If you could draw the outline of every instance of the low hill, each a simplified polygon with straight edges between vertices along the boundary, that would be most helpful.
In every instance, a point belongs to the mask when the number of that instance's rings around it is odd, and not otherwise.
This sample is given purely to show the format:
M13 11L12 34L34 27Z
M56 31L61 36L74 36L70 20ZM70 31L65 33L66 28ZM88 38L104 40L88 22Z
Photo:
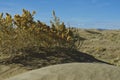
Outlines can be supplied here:
M85 38L84 42L80 49L81 52L84 52L88 54L92 55L98 59L102 60L106 62L112 63L116 65L120 66L120 45L119 47L120 41L120 30L104 30L100 31L102 30L92 29L79 29L78 31L81 37Z

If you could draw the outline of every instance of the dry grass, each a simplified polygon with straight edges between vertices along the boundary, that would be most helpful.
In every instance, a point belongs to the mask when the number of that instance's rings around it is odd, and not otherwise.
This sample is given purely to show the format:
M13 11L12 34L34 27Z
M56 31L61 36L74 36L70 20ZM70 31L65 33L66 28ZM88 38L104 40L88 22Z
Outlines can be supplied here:
M81 51L94 56L99 59L104 60L104 61L112 63L116 65L120 65L120 45L119 47L120 41L120 30L101 30L103 31L93 29L89 29L87 30L83 29L79 29L79 33L81 37L82 36L84 38L86 38L86 40L85 40L83 45L82 46L80 50Z

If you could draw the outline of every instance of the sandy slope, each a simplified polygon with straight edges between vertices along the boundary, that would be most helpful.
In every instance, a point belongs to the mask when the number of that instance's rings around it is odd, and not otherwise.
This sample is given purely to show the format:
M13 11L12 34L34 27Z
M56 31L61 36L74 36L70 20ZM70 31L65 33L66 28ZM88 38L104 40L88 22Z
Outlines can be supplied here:
M12 64L10 65L0 65L0 80L2 80L6 78L8 78L21 73L28 71L29 69L26 68L21 66L21 65Z
M34 70L24 73L20 75L15 76L11 78L5 80L120 80L120 68L118 67L113 66L105 64L85 63L71 63L69 64L65 64L57 65L46 67L40 69Z
M84 42L80 49L81 52L84 52L88 54L92 55L98 59L103 60L106 62L107 62L120 66L120 30L103 30L89 29L87 30L83 29L79 29L78 32L79 33L81 37L85 38Z

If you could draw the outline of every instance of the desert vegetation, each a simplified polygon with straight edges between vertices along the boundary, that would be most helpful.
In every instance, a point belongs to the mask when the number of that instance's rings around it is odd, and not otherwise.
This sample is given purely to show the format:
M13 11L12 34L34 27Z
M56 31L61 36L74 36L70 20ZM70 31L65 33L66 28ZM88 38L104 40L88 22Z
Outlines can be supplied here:
M52 16L52 20L50 20L51 25L50 26L46 24L39 20L34 20L34 16L36 13L35 11L31 12L27 10L23 9L22 12L23 12L21 15L17 14L13 16L12 16L8 13L7 12L5 16L2 12L0 15L0 63L8 64L9 63L18 63L23 60L32 60L33 56L39 58L44 58L45 62L45 64L49 64L48 62L46 59L50 60L50 62L52 58L52 62L50 64L52 63L56 63L57 60L59 61L57 63L60 63L63 58L61 59L58 60L58 56L64 57L66 58L65 54L68 53L73 53L69 55L74 55L78 51L86 53L106 62L110 62L108 63L119 65L120 63L119 48L120 31L118 30L111 30L83 29L76 28L70 27L66 27L66 26L63 21L62 23L60 20L61 19L57 17L54 10L52 13L53 17ZM67 54L68 59L70 59L68 56Z
M53 50L60 50L57 48L64 48L72 50L77 49L79 45L76 45L76 41L78 43L80 43L80 38L76 32L75 34L75 30L71 29L73 28L67 27L65 26L64 22L61 22L59 18L55 15L55 11L53 11L53 17L51 21L50 20L51 26L48 26L48 25L44 23L39 20L34 20L34 16L36 12L34 10L32 13L29 11L24 9L21 11L23 11L22 15L17 14L12 17L9 13L6 13L6 14L5 18L2 12L0 15L0 55L1 63L3 59L5 64L5 60L8 59L8 61L12 61L12 59L22 57L20 56L24 57L30 55L31 55L30 52L39 54L41 53L40 50L45 49L43 50L51 52L49 51ZM28 51L28 53L25 52Z
M36 13L35 11L31 12L27 10L23 9L22 12L23 12L21 15L17 14L13 16L12 16L8 13L7 12L5 16L2 12L0 15L0 62L3 63L10 63L17 62L17 63L22 60L28 60L32 59L33 56L40 58L45 58L49 55L51 55L51 54L55 56L57 52L57 58L53 60L53 56L52 56L53 62L58 58L58 54L61 56L65 55L61 53L70 53L74 54L76 50L77 51L83 52L93 56L97 58L113 64L119 65L119 47L120 31L118 30L111 30L83 29L76 28L70 27L66 27L66 26L63 21L62 23L60 20L61 19L57 17L54 10L52 13L53 17L52 16L52 20L50 20L51 25L50 26L46 24L39 20L34 20L34 16ZM56 53L54 54L51 53Z
M33 16L37 13L35 11L31 12L27 10L23 9L22 12L24 13L20 14L17 14L13 16L8 13L5 14L5 16L2 12L0 15L0 70L0 78L1 80L5 78L7 78L26 71L35 69L50 65L66 63L77 62L100 62L115 65L120 66L120 45L119 47L120 41L120 30L109 30L89 29L83 29L72 27L66 27L65 23L63 22L56 16L55 11L52 12L53 18L52 16L52 20L49 21L51 25L47 25L47 24L39 20L35 20ZM13 72L13 74L9 73Z

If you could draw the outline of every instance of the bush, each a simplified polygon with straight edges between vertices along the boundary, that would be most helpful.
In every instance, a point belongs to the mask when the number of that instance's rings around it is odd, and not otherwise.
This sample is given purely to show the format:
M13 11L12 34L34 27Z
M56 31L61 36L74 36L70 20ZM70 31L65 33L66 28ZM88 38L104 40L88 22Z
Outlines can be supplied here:
M66 28L64 22L60 22L60 19L57 17L56 16L54 10L53 13L53 20L49 22L51 22L51 26L49 26L38 20L39 21L35 21L33 15L34 17L35 11L34 11L31 13L30 11L23 9L23 11L22 15L15 14L13 18L12 17L10 14L6 13L6 17L3 17L3 13L0 14L0 47L0 53L3 54L7 54L11 57L19 54L22 50L23 53L25 49L32 49L33 47L37 47L37 49L42 48L44 48L48 50L58 47L59 48L65 48L76 49L76 47L75 43L79 40L79 36L76 36L70 28Z

